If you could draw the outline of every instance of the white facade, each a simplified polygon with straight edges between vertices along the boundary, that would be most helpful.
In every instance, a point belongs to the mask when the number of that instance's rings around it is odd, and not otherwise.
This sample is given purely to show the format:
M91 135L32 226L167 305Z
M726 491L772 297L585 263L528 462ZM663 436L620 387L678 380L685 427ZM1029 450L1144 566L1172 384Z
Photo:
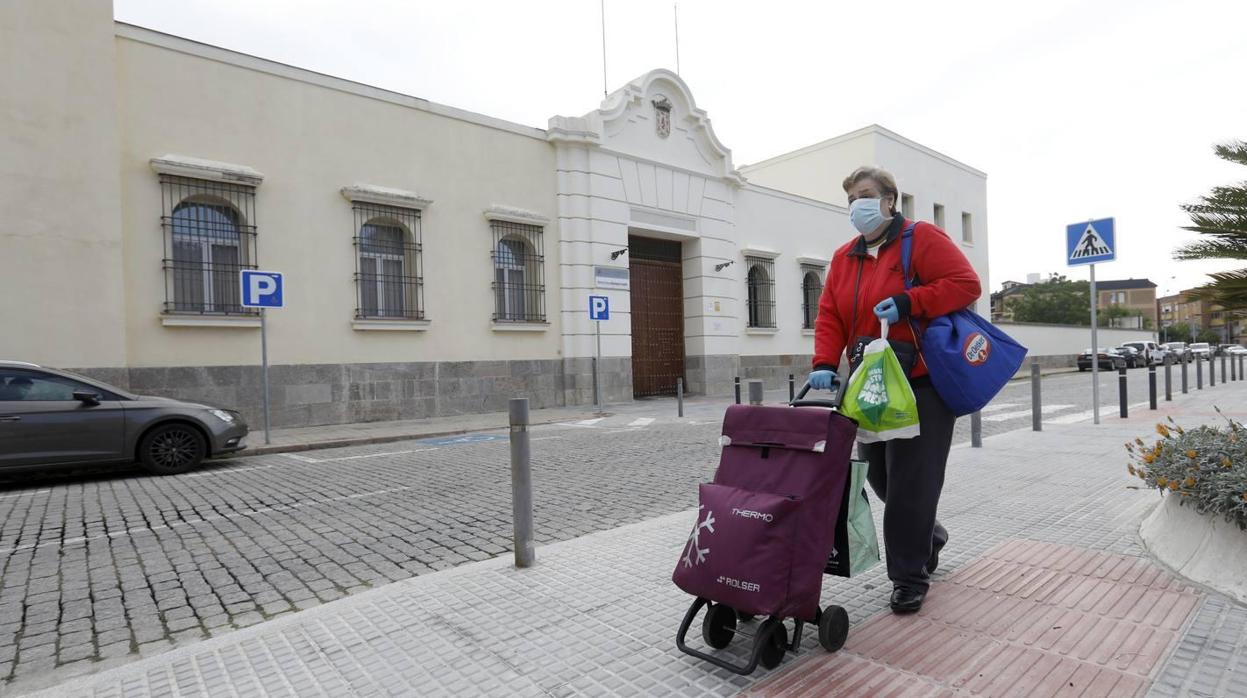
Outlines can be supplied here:
M839 181L859 164L891 168L921 209L942 201L951 215L970 212L976 229L965 249L988 287L986 207L982 173L876 127L738 171L688 86L671 70L654 70L626 84L584 117L554 116L546 129L528 127L111 21L104 2L0 3L0 49L9 62L33 67L0 76L0 204L0 295L6 326L0 337L0 357L85 369L137 391L194 398L238 407L254 416L259 400L257 318L209 305L192 309L172 290L170 211L207 197L218 184L240 187L253 206L238 221L255 228L251 250L240 249L235 263L286 272L288 307L268 315L277 426L404 418L505 408L507 397L528 394L536 406L590 403L593 398L590 368L599 340L586 310L589 294L609 296L613 315L600 327L604 399L629 400L644 377L658 376L642 359L668 363L646 392L667 392L681 376L690 392L728 394L734 376L778 379L807 371L813 342L802 284L808 273L823 277L830 254L852 236ZM378 317L362 312L360 206L379 205L404 214L410 255L418 252L421 313L410 317ZM522 275L530 317L499 317L499 307L519 300L499 291L504 266L499 229L518 224L536 242ZM665 269L674 305L637 273ZM632 318L638 298L648 312L669 308L661 328ZM206 188L194 197L172 200L170 178ZM234 277L205 267L203 286L205 297ZM618 276L599 287L599 268ZM35 48L50 57L32 65Z

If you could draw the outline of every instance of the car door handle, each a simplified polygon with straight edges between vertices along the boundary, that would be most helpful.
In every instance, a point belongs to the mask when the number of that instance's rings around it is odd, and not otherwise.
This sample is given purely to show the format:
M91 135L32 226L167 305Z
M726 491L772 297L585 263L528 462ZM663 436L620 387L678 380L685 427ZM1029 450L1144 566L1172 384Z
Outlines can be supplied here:
M14 415L4 415L0 417L0 422L16 422L21 421L21 417Z

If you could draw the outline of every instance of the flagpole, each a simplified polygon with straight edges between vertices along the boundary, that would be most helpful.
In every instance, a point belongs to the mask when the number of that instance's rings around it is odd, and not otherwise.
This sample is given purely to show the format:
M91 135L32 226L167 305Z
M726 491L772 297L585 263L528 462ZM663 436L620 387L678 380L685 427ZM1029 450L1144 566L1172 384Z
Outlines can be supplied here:
M602 36L603 73L603 79L604 97L608 97L607 64L606 40L605 5L605 0L601 0L600 6L601 10Z
M678 23L678 3L673 3L675 34L676 71L678 76L680 72L679 38Z

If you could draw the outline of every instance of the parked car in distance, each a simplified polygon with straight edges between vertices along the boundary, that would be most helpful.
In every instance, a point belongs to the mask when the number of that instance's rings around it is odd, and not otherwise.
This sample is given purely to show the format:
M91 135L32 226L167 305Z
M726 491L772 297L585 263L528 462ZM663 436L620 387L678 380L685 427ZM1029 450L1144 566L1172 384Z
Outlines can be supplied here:
M1247 353L1247 349L1239 345L1233 345L1226 351L1231 355L1239 355Z
M1190 349L1185 342L1169 342L1163 345L1171 354L1175 362L1188 362L1193 359L1193 355Z
M1231 351L1236 348L1243 348L1239 345L1235 344L1221 344L1218 348L1218 355L1226 355L1235 352Z
M1210 344L1205 342L1197 342L1189 345L1189 348L1193 357L1198 357L1204 360L1210 359L1212 355L1212 350Z
M1113 349L1107 348L1099 348L1097 366L1102 370L1117 370L1127 366L1127 360L1122 354ZM1077 357L1077 365L1080 371L1085 371L1091 369L1092 359L1092 351L1089 347Z
M1162 364L1164 360L1165 350L1162 346L1152 341L1141 341L1137 342L1127 342L1120 345L1123 347L1129 347L1134 349L1143 357L1139 364L1145 366Z
M237 411L167 398L136 395L111 385L71 373L22 362L0 360L0 469L21 469L48 466L124 463L136 462L153 474L181 473L198 465L205 459L243 450L248 427Z
M1126 345L1122 345L1114 350L1124 357L1127 369L1131 369L1145 365L1145 359L1143 355L1138 349Z

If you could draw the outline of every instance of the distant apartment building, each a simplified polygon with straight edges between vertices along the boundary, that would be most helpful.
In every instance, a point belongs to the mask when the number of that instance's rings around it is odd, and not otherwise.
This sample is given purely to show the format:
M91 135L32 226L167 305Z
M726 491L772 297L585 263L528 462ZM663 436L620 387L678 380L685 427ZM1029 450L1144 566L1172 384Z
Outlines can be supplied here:
M1188 289L1174 295L1162 297L1157 300L1157 309L1160 320L1159 325L1163 339L1167 341L1192 341L1193 337L1185 337L1169 336L1168 328L1176 324L1186 325L1195 336L1208 330L1220 336L1220 343L1242 343L1247 340L1247 319L1233 312L1227 311L1223 306L1197 297L1195 289Z
M1105 311L1115 306L1129 311L1131 316L1112 318L1111 326L1132 329L1151 329L1159 326L1156 291L1157 285L1147 279L1129 279L1097 282L1098 310Z

